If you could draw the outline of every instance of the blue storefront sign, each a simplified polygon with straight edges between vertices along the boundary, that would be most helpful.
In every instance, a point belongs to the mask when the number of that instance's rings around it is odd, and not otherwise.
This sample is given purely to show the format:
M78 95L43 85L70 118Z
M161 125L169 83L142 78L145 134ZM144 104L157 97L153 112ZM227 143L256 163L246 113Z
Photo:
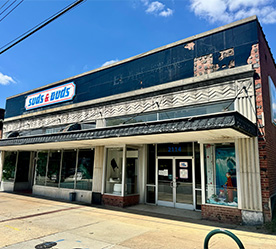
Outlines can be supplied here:
M39 92L29 95L27 97L25 101L25 108L26 110L30 110L36 108L42 107L50 105L67 101L72 100L75 95L76 88L75 83L72 82L52 88Z

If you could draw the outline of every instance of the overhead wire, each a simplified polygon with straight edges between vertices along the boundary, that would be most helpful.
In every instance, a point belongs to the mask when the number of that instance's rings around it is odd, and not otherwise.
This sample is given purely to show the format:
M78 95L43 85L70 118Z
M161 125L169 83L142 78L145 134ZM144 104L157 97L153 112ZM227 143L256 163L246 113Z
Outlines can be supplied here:
M32 28L25 32L21 35L14 39L8 43L1 47L0 46L0 50L1 50L7 46L11 44L28 33L34 29L38 27L43 23L44 23L44 22L49 20L57 14L56 12L55 14L54 14L48 18L38 24ZM64 8L59 11L61 11L65 10L67 7L68 6L64 7Z
M7 4L10 0L7 0L0 8L0 10Z
M77 0L73 3L68 5L42 22L35 26L31 29L27 31L20 36L16 38L10 42L0 48L1 51L0 54L4 53L6 51L31 35L45 26L59 17L64 14L70 11L78 5L86 1L87 0ZM19 129L23 128L26 126L24 125L20 125ZM14 9L20 4L25 0L21 0L21 1ZM9 44L10 45L9 47L3 50L2 49L8 46ZM1 7L2 8L9 0ZM7 8L2 12L3 13ZM14 3L16 0L13 2ZM13 4L9 5L10 6Z
M86 0L76 0L74 3L70 4L50 17L46 19L42 22L31 29L27 31L21 35L10 42L6 44L0 48L0 54L2 54L11 48L30 36L44 27L59 17L75 7Z
M22 0L12 9L1 19L0 18L0 22L4 19L13 11L25 0Z
M17 0L14 0L7 8L3 10L0 14L1 16L8 8L9 10L9 7L13 5Z

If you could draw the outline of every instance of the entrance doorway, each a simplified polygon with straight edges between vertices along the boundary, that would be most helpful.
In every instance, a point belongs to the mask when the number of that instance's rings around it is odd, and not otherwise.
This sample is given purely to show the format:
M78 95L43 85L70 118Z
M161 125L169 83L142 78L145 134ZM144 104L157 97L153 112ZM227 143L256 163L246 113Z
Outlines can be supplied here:
M182 208L193 210L195 209L194 190L195 189L194 182L194 161L193 157L157 157L157 182L158 186L157 197L157 204L159 205L171 207Z
M32 191L33 172L29 169L32 169L31 164L31 152L27 151L22 151L18 152L18 158L16 168L16 172L14 184L14 191L17 192L31 193Z

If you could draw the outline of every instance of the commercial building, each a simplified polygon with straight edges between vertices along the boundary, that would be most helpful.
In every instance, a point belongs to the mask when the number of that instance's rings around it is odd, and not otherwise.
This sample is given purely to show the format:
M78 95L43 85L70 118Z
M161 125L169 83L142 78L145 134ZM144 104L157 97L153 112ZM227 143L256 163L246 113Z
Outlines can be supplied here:
M83 202L108 205L125 206L141 203L179 208L186 210L195 210L201 212L202 218L237 223L256 224L271 220L276 191L276 90L275 86L276 76L275 63L259 22L254 16L165 46L104 67L7 98L3 132L4 138L0 142L2 176L1 188L5 191L31 191L35 194L64 199L75 199Z

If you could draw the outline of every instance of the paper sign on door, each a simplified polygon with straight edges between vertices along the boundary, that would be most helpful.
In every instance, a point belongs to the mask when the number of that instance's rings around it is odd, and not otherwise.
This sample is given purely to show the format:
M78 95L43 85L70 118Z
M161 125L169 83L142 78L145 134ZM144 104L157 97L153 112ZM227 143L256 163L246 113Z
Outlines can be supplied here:
M165 170L159 170L158 175L163 176L168 176L168 169L163 169Z
M179 174L180 178L183 179L188 179L188 169L180 169Z

